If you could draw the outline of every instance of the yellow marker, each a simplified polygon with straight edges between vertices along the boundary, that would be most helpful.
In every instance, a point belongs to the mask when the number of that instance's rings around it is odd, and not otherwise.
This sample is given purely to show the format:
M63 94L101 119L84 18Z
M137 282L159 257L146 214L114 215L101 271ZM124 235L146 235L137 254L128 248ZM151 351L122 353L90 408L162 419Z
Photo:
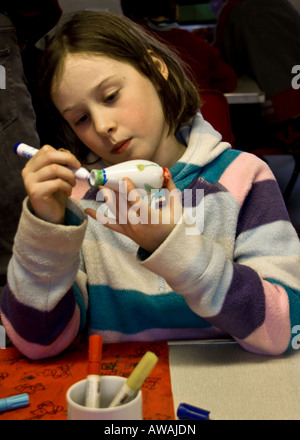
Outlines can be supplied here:
M138 392L144 382L158 361L158 357L153 353L149 351L144 355L128 378L126 382L122 387L110 404L109 407L115 407L126 403L131 400L132 396L137 392Z

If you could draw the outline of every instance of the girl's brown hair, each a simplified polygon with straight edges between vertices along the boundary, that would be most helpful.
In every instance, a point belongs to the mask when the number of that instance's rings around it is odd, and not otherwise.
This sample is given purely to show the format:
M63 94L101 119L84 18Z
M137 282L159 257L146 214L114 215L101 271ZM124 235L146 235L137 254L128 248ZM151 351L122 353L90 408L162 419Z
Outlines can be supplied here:
M66 145L83 161L88 150L78 140L70 128L54 107L51 98L51 94L55 86L59 81L63 72L66 55L82 53L94 55L102 55L131 64L142 74L149 78L156 86L162 103L166 120L170 127L170 133L174 133L181 124L195 115L201 104L198 91L185 72L185 67L174 52L170 50L156 39L148 34L144 29L126 17L103 12L78 11L58 29L45 50L41 66L40 87L42 99L49 109L54 111L62 124ZM165 80L152 59L151 54L154 54L165 62L169 73L168 79Z

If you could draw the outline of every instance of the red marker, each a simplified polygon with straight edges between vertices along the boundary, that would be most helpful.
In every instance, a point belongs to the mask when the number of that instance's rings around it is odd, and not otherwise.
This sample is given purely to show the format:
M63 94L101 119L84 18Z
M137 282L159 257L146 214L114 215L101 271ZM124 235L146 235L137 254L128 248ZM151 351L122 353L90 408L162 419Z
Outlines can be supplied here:
M88 367L87 378L86 393L86 397L85 406L89 407L98 408L100 407L100 386L101 378L100 374L101 370L102 352L102 337L99 335L91 335L89 338L89 344Z

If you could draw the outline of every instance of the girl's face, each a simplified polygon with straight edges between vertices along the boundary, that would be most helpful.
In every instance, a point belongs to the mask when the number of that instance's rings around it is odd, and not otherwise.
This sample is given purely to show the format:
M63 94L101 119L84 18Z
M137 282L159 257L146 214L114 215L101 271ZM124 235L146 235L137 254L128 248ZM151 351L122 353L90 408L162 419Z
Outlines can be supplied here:
M146 159L151 160L163 166L171 166L178 159L173 156L176 151L171 146L179 148L175 136L168 136L169 127L165 120L163 109L156 88L149 79L141 74L131 65L103 56L76 54L69 54L65 61L63 74L60 81L52 90L52 99L58 110L68 123L81 141L106 162L113 164L134 159ZM157 67L167 81L168 73L167 68L161 60L157 59Z

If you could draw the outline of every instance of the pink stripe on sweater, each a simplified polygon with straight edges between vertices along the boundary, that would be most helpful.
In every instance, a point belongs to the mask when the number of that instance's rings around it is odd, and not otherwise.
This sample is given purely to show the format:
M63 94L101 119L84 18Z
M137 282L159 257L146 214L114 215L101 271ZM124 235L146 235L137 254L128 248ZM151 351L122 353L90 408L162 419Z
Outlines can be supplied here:
M260 354L275 355L280 355L286 350L290 341L291 331L289 313L289 301L288 296L284 288L278 285L272 284L266 281L263 281L266 301L266 314L264 324L255 331L248 337L242 340L237 340L241 346L243 346L248 351Z
M72 318L67 326L64 330L55 341L51 344L47 346L39 345L41 344L31 343L22 338L18 333L16 333L10 322L3 313L1 316L1 318L8 335L10 338L14 346L23 354L27 357L34 360L40 359L48 357L54 356L60 353L70 345L77 335L79 329L80 319L80 310L77 304Z
M219 181L235 198L241 207L249 191L254 183L266 180L275 180L275 177L266 163L252 154L248 153L242 153L226 168Z
M85 181L78 180L77 179L76 184L72 191L71 198L72 198L77 201L79 201L83 198L86 193L90 188L89 184Z

